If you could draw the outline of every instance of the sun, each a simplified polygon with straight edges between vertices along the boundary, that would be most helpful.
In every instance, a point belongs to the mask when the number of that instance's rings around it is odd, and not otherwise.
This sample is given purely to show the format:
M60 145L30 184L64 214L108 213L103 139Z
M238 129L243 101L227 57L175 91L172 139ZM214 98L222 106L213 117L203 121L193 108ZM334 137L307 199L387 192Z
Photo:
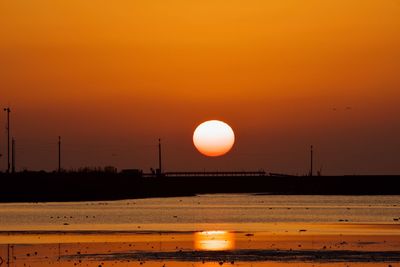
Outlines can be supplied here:
M193 137L193 142L198 151L204 155L212 157L222 156L223 155L230 151L233 146L235 141L235 137L234 133L232 129L227 123L217 120L212 120L201 123L194 132Z

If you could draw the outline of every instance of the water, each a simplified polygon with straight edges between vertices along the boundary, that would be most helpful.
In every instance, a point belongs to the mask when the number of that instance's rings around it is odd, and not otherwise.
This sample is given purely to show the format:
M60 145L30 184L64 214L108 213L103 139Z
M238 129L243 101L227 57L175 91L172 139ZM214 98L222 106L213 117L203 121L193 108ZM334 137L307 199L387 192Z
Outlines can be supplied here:
M82 266L99 267L112 266L116 267L137 266L159 267L164 266L191 267L245 266L262 267L313 267L317 266L332 267L375 267L400 266L400 196L294 196L230 194L226 195L203 195L191 197L161 198L98 202L62 203L0 203L0 265L16 267L30 266L35 267L57 266L62 267Z
M181 229L202 230L205 225L225 224L230 225L261 225L267 223L336 223L340 222L363 223L396 223L400 215L400 196L292 196L270 195L253 195L241 194L239 195L203 195L191 197L161 198L99 202L64 203L24 203L0 204L0 230L63 230L70 229L79 230L92 229L115 230L134 230L143 229L162 230Z

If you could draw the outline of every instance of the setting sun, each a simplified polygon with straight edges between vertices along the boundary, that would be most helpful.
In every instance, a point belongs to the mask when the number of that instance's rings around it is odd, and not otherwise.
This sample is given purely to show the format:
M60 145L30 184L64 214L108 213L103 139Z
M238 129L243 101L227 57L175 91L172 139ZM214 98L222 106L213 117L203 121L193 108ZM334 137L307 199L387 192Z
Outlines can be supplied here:
M194 144L198 151L204 155L214 157L223 155L230 151L234 143L235 139L234 133L231 127L227 124L221 121L215 120L211 120L203 123L198 126L195 131L193 136L193 140Z

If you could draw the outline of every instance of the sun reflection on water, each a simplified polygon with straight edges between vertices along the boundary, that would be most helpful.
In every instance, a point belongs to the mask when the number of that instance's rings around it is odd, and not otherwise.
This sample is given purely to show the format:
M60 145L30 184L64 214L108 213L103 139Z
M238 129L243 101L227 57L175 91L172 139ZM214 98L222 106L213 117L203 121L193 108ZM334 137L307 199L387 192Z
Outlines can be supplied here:
M196 250L217 251L230 250L234 249L234 234L226 231L203 231L201 232L196 232L194 235L194 246Z

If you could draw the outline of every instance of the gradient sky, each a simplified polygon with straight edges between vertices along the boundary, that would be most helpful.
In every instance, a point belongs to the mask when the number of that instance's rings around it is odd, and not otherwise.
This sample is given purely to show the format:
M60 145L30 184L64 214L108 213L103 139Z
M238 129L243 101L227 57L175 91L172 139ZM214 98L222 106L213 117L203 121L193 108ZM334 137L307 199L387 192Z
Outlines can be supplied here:
M322 174L349 174L400 173L400 0L369 1L329 0L324 1L272 0L212 0L190 1L180 0L138 1L64 0L0 1L0 105L12 107L12 134L17 140L17 168L54 170L57 166L57 135L63 136L63 167L114 165L119 168L141 168L146 171L157 165L157 138L163 138L165 170L259 170L305 175L309 167L309 145L315 145L316 169L322 169ZM229 154L220 158L207 158L198 153L192 143L192 134L196 125L208 119L221 119L230 124L235 131L237 143ZM1 130L0 149L4 155L6 135ZM4 126L6 113L1 112L0 123ZM7 164L4 156L0 159L2 170Z

